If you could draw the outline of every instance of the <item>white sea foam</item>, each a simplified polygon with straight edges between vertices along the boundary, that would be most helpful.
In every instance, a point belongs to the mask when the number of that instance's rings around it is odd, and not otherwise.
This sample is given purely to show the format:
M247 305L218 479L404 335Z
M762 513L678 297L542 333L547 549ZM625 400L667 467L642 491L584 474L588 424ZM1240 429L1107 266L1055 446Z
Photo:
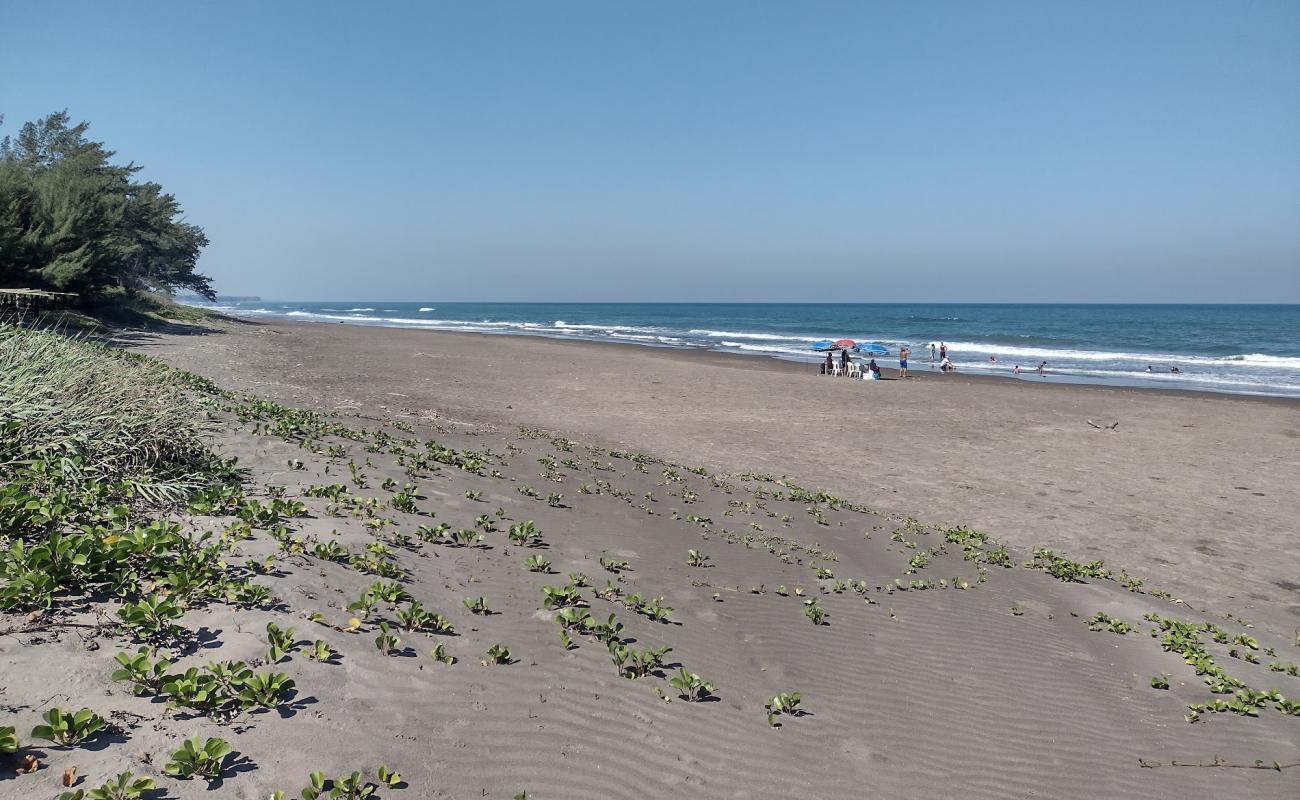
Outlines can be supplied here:
M782 341L815 342L827 337L794 336L775 334L743 332L723 331L700 329L690 329L689 334L714 338Z
M551 324L555 329L574 331L599 331L607 333L624 332L657 334L662 333L662 329L657 327L602 324L571 324L561 320L557 320Z
M435 310L435 308L433 307L420 307L419 310L421 312L427 312Z
M723 347L738 350L744 352L749 352L770 354L808 356L815 356L820 359L825 356L816 353L805 347L774 345L760 345L729 341L725 340L717 344Z
M1058 348L1028 347L969 342L948 342L947 346L949 354L956 360L964 353L994 354L1000 358L1017 356L1023 359L1047 360L1051 365L1052 359L1071 361L1156 363L1237 366L1245 365L1269 368L1300 370L1300 358L1271 356L1263 354L1249 354L1225 356L1208 356L1098 351Z

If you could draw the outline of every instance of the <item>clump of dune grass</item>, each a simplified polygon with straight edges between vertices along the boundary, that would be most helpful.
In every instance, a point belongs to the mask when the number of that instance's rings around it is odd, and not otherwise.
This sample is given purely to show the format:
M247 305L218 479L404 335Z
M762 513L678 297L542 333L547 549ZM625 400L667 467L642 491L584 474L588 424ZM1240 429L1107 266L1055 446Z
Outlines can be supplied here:
M126 495L152 502L175 500L213 480L208 476L217 461L204 442L209 425L208 413L186 389L186 376L156 361L50 331L35 330L0 322L0 482L14 480L19 473L32 474L34 465L43 465L39 472L118 488Z

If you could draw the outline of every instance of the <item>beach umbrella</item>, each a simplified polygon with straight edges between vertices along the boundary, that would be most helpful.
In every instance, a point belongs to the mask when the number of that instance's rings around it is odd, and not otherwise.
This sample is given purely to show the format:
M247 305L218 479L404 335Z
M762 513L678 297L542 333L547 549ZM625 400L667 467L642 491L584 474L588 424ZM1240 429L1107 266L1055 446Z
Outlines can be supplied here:
M828 351L836 349L836 345L832 340L826 339L815 342L810 345L810 349L815 351L822 352Z
M880 356L885 356L889 354L889 349L877 343L861 343L852 348L856 351L873 357Z
M858 345L854 340L845 338L846 339L840 339L833 342L833 347L841 349L853 349Z

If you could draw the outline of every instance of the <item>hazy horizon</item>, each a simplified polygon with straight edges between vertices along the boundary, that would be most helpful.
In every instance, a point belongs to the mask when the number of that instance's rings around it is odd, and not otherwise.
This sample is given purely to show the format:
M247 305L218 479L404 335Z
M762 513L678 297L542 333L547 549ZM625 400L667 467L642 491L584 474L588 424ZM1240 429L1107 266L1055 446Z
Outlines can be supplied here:
M1046 5L1027 3L769 3L615 6L599 3L458 5L313 3L192 5L144 3L16 5L5 11L10 30L24 33L0 53L5 87L0 135L58 109L91 123L90 133L172 192L213 241L199 264L221 294L304 301L559 302L1300 303L1300 4L1291 2Z

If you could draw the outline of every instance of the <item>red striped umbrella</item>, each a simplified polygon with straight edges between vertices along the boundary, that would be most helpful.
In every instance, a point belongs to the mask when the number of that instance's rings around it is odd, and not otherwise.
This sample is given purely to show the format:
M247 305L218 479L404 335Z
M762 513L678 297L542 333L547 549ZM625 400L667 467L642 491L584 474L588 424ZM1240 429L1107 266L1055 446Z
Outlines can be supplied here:
M833 342L833 346L837 348L847 349L851 349L856 346L856 342L851 339L840 339Z

